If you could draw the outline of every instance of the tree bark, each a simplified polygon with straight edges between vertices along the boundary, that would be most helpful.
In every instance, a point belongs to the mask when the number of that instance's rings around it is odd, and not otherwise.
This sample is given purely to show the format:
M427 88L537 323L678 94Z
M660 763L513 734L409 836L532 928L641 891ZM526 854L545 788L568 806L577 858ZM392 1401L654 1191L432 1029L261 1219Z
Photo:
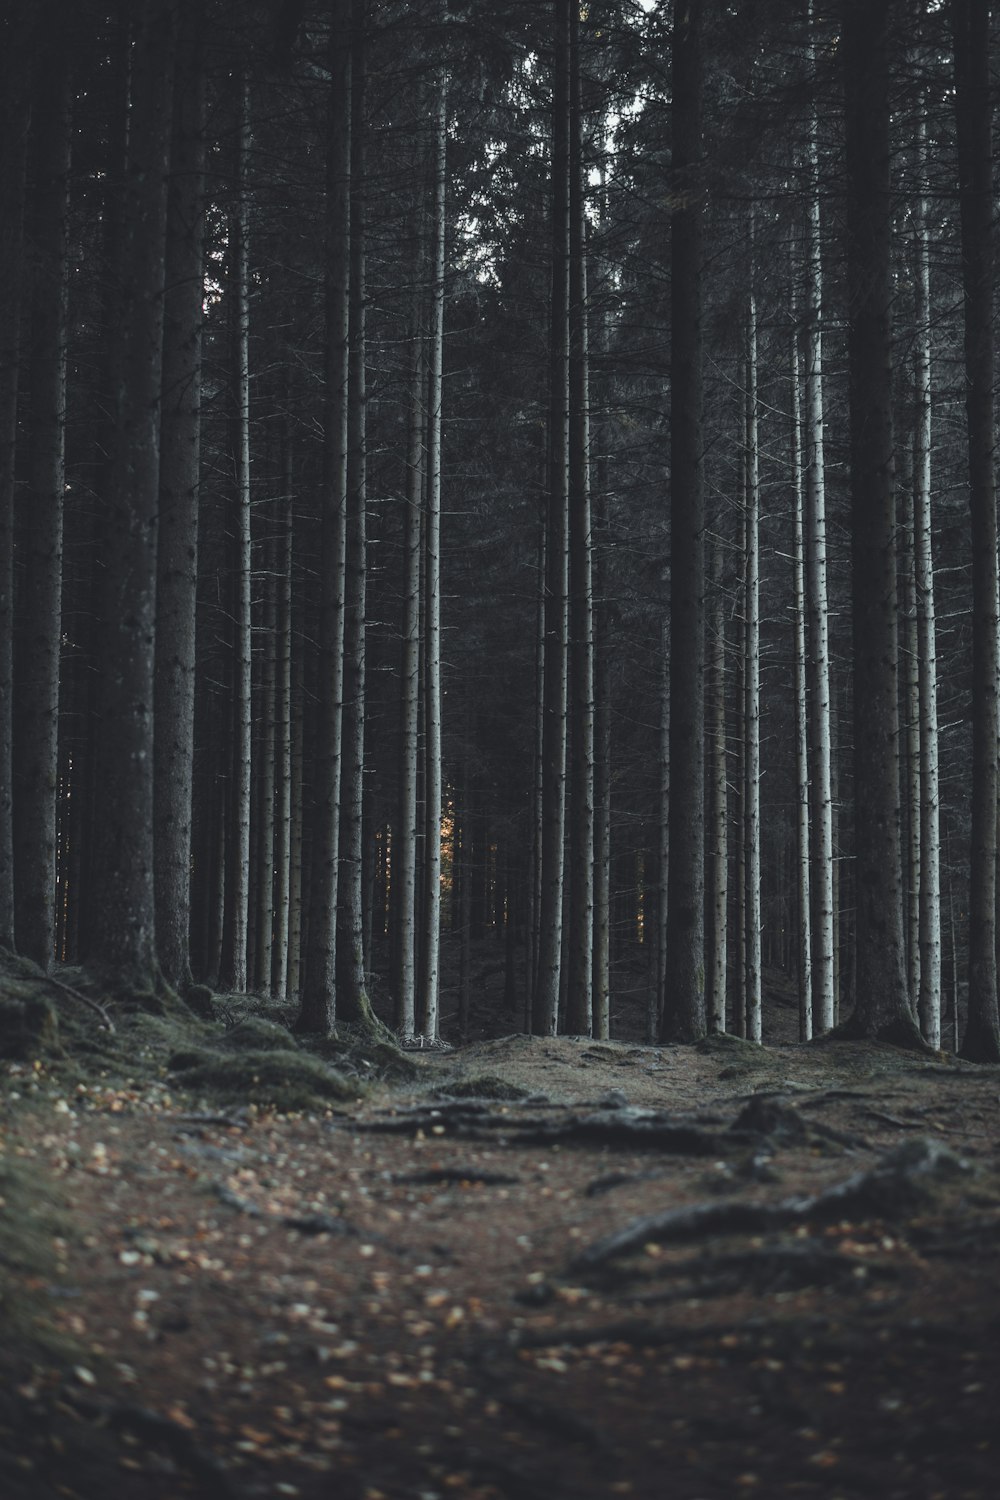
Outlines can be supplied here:
M589 369L586 223L583 167L580 44L580 0L571 0L569 23L569 210L570 230L568 326L569 432L568 479L569 533L570 770L569 887L567 950L567 1030L573 1034L590 1036L593 1029L594 862L594 631L591 527Z
M709 773L708 778L709 801L707 831L708 879L708 927L706 947L708 956L706 1018L709 1033L723 1033L726 1029L727 989L728 863L728 791L726 725L725 638L725 596L723 591L722 540L717 537L710 553L711 624L709 631L707 692Z
M190 939L197 565L201 427L201 359L204 282L204 88L200 4L185 0L180 13L170 177L168 189L159 515L157 545L154 827L157 950L163 974L169 983L182 989L191 983Z
M941 909L936 632L931 499L932 408L931 353L930 251L923 177L926 167L925 123L921 120L918 135L918 167L921 177L915 213L915 283L916 287L914 369L915 421L914 444L914 525L915 585L918 643L920 787L920 882L919 907L920 983L918 1011L922 1033L932 1047L941 1047Z
M21 953L48 970L55 957L56 840L66 402L67 272L71 109L69 45L61 17L48 5L43 11L33 91L31 156L32 176L31 210L28 220L32 258L28 487L17 529L18 565L14 647L13 830L16 946Z
M821 180L818 146L818 116L815 89L808 120L806 152L809 181L809 198L806 218L805 345L804 373L805 423L803 442L805 493L805 604L807 617L809 742L811 794L810 851L812 993L810 1022L817 1035L830 1030L836 1021L833 805L831 761L831 709L824 432L822 224L820 198ZM815 67L816 47L810 39L809 56Z
M320 686L312 774L315 811L308 890L308 942L302 955L302 983L297 1028L308 1033L329 1034L335 1019L338 884L344 677L346 538L348 471L348 417L350 374L352 110L352 0L331 0L330 79L327 166L323 487L321 552L322 560L318 664ZM295 945L290 947L289 993L295 993ZM301 858L301 816L299 812L299 854ZM296 866L293 837L293 880ZM293 799L293 820L299 804Z
M793 606L795 641L796 841L797 947L797 963L800 1042L811 1040L813 1033L812 940L810 874L809 761L807 686L808 662L806 632L804 486L800 363L797 329L792 342L793 546Z
M156 531L159 496L159 422L165 265L166 177L169 150L175 7L169 0L147 0L136 5L133 93L122 226L123 237L118 312L123 333L120 365L115 374L116 415L103 536L104 587L99 625L97 756L92 867L92 922L86 950L90 963L114 972L120 980L145 988L160 981L156 956L153 872L153 733Z
M424 534L425 765L425 786L421 974L418 998L419 1028L426 1040L437 1040L439 1023L441 887L442 753L441 607L441 509L442 427L446 230L447 72L442 66L435 81L433 168L429 255L431 278L427 370L426 480Z
M570 232L569 181L569 0L554 0L555 19L552 121L552 245L549 368L549 471L545 547L541 845L541 892L537 970L534 991L533 1029L536 1034L555 1035L558 1023L563 935L564 851L566 803L569 493L569 344L568 335Z
M228 950L224 958L224 981L238 993L248 987L247 956L250 892L252 757L252 650L251 591L252 565L250 448L249 293L249 205L247 191L247 161L250 143L249 81L245 75L239 81L234 203L229 216L230 375L232 408L231 451L233 469L232 558L232 689L231 836L227 849L228 901L227 926Z
M965 310L965 368L970 504L972 529L973 641L973 699L972 840L969 901L969 1011L961 1055L975 1061L1000 1062L1000 1016L998 1012L996 942L996 880L1000 648L1000 597L998 593L996 493L994 469L995 421L993 312L994 292L992 106L990 84L990 7L975 0L952 0L963 283Z
M0 130L5 146L0 156L0 396L0 948L14 949L13 737L12 701L15 456L16 452L20 354L26 155L30 107L28 55L32 22L27 1L7 6L0 21Z
M910 1007L906 981L899 816L895 526L892 412L890 127L887 0L845 0L842 44L846 103L851 514L852 536L856 918L856 1006L842 1033L921 1047L922 1043Z
M704 499L702 335L702 202L704 193L701 118L702 83L701 0L678 0L673 17L673 184L670 378L671 382L670 444L671 454L670 755L671 807L667 909L668 972L660 1038L665 1041L693 1041L705 1034L704 865Z
M744 842L746 917L746 988L745 992L746 1036L758 1044L762 1038L761 993L761 922L760 769L760 570L759 524L760 500L757 375L757 321L755 297L751 292L748 309L746 337L746 394L745 492L747 548L744 605L745 642L744 711L745 754L744 771Z

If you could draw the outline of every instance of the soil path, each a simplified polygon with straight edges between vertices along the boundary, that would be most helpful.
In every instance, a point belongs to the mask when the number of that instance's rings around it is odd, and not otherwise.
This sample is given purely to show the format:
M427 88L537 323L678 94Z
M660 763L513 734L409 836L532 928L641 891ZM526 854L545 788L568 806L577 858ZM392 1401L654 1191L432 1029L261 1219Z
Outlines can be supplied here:
M15 1498L343 1497L347 1500L600 1500L619 1494L642 1500L729 1500L740 1495L938 1500L993 1500L1000 1490L996 1403L1000 1388L998 1073L857 1046L759 1049L726 1040L698 1050L510 1037L448 1054L419 1055L420 1079L321 1118L203 1109L160 1088L82 1084L68 1097L52 1089L6 1107L5 1149L56 1178L72 1224L61 1245L62 1277L48 1292L58 1324L78 1343L72 1370L24 1369L0 1416L3 1494Z

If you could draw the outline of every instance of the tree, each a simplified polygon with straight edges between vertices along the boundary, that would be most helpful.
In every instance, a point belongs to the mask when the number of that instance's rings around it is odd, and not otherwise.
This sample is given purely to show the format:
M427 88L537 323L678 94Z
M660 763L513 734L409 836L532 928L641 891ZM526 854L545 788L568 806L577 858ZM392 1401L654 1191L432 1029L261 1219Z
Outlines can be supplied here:
M807 631L809 657L808 694L811 799L810 836L810 893L814 904L811 937L811 1026L819 1034L832 1028L836 1020L833 807L831 776L831 707L824 424L822 219L817 107L814 87L807 124L806 149L808 184L805 242L806 269L804 315L805 426L803 444L805 492L805 548ZM810 35L808 54L814 69L817 55L814 38ZM814 25L811 0L808 6L809 25Z
M439 963L441 916L441 827L443 804L442 771L441 584L442 421L446 244L446 186L448 123L446 70L440 67L434 83L432 185L429 221L430 316L427 350L427 404L424 538L425 560L425 753L424 866L422 966L418 1005L421 1034L429 1040L437 1039L439 1024Z
M941 916L936 623L931 501L932 409L930 248L923 177L926 167L926 124L922 120L918 129L918 168L921 174L915 214L914 245L916 295L914 361L914 391L916 407L914 442L913 510L915 607L917 616L920 784L919 993L918 1012L923 1036L933 1047L941 1046Z
M694 1041L705 1032L704 871L704 524L702 329L702 202L704 194L702 140L702 0L677 0L673 23L672 184L671 250L670 457L671 575L670 628L670 785L671 813L667 902L667 984L661 1028L661 1040Z
M595 722L594 685L594 627L590 476L590 423L587 260L587 239L583 161L579 0L571 0L568 45L569 188L568 346L569 448L568 452L569 632L570 673L569 696L570 781L569 790L569 888L567 950L567 1031L589 1036L593 1029L595 813L594 792Z
M899 817L894 470L892 417L890 128L888 37L888 0L845 0L842 33L848 194L847 247L854 686L854 839L857 895L855 1008L842 1033L922 1046L911 1010L906 980Z
M323 470L321 532L322 559L318 667L320 690L313 763L315 816L308 900L309 920L297 1029L327 1035L335 1018L339 838L341 789L348 456L348 419L350 374L352 110L352 0L331 0L330 23L326 206L325 320L323 408Z
M30 7L25 3L6 7L0 23L0 125L6 147L0 155L0 277L0 947L14 948L13 757L12 691L13 687L13 600L15 463L19 382L26 152L30 114L28 57L31 25Z
M191 982L190 933L198 515L200 476L202 334L204 283L204 83L199 4L185 0L180 17L167 216L166 281L164 304L163 395L160 425L160 490L157 545L154 828L157 953L165 979L182 990Z
M16 943L20 951L48 970L55 954L56 820L65 470L67 278L71 98L69 39L48 7L40 17L45 30L36 58L31 137L32 188L27 230L32 254L29 379L30 404L29 484L17 532L18 556L14 651L14 862Z
M554 51L552 97L552 212L549 377L549 466L545 524L543 625L540 886L539 932L534 990L533 1030L542 1035L555 1035L558 1023L563 929L564 845L566 810L568 592L569 584L569 271L570 255L569 32L571 0L554 0Z
M132 103L124 200L120 295L121 363L115 374L116 420L102 531L104 571L100 616L96 801L91 877L94 889L87 952L90 962L144 988L158 981L153 874L153 724L156 552L156 522L159 500L159 412L163 324L162 300L165 272L166 184L170 139L172 68L176 13L172 0L143 0L136 5Z
M1000 1062L1000 1019L997 994L996 921L997 818L1000 650L1000 587L998 583L996 493L994 467L995 384L993 326L994 216L989 49L989 7L970 0L952 0L963 285L965 309L965 362L969 489L972 524L973 684L972 841L970 880L969 966L969 1016L961 1054L976 1061Z

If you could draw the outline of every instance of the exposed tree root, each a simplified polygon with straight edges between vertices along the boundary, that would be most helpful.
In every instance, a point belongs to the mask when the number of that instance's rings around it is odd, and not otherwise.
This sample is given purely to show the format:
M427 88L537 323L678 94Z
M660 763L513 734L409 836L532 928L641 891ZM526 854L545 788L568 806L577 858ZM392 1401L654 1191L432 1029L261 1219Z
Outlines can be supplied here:
M836 1218L858 1212L875 1213L882 1217L911 1208L923 1198L928 1179L952 1176L964 1167L939 1141L920 1138L890 1152L871 1169L853 1174L842 1182L815 1195L783 1200L777 1204L753 1203L731 1199L718 1202L696 1204L640 1218L585 1248L571 1263L573 1271L587 1271L606 1264L649 1243L675 1242L717 1234L736 1234L761 1232L811 1220Z

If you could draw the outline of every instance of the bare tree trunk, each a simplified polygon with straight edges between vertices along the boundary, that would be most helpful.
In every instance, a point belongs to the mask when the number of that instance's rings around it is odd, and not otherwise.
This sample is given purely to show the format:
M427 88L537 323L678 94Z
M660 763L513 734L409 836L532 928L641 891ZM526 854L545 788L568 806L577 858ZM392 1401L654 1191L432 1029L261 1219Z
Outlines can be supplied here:
M726 1031L728 891L728 791L726 725L725 636L725 598L723 590L722 541L717 537L710 553L711 620L707 666L708 755L709 759L708 783L709 801L707 830L708 862L707 882L709 893L707 947L708 962L707 985L707 1028L712 1034Z
M5 208L0 220L0 948L14 949L13 749L12 693L13 681L13 592L15 463L19 380L26 152L30 108L28 59L31 22L27 0L7 7L0 22L0 136L6 145L0 156L0 200Z
M305 752L304 673L303 649L295 650L293 638L291 684L291 750L290 783L288 946L286 990L288 998L301 998L304 960L304 900L303 893L304 863L303 792Z
M902 881L899 819L895 527L892 413L890 139L887 0L846 0L842 43L846 102L848 205L848 280L852 522L856 920L856 994L853 1015L843 1028L845 1034L921 1046L907 993L902 917Z
M916 602L914 515L914 474L905 475L900 502L901 513L898 530L900 541L900 625L902 640L900 679L901 703L901 788L905 812L904 877L904 925L908 990L914 999L920 994L919 916L921 879L921 807L922 801L920 739L919 656ZM906 451L903 457L912 461L912 451Z
M610 913L611 805L611 723L610 656L608 645L608 615L603 547L608 533L608 477L606 461L599 457L597 468L597 489L594 508L594 581L595 595L594 618L594 798L595 820L594 847L593 1031L595 1038L606 1040L610 1034Z
M441 585L440 568L442 415L445 275L447 109L447 71L441 67L436 80L434 153L430 248L431 289L427 393L427 469L425 523L425 651L426 673L425 800L423 866L424 880L422 961L419 994L419 1026L424 1038L435 1041L439 1028L441 889L442 759L440 613Z
M257 991L268 997L272 992L272 971L274 936L276 764L277 644L276 556L277 540L270 520L271 532L264 538L261 619L261 662L260 678L257 783L257 846L255 970Z
M349 375L347 427L347 480L343 713L340 816L340 865L337 918L336 986L338 1019L368 1028L373 1024L364 963L364 890L363 875L367 564L366 337L365 146L364 136L365 70L365 0L354 0L352 14Z
M914 528L915 584L918 641L920 773L920 888L919 901L920 985L918 1010L922 1033L933 1048L941 1046L941 909L936 636L931 503L932 418L930 269L927 209L921 181L915 214L916 286L914 376L916 413L914 451ZM921 120L918 134L919 169L922 179L925 169L925 123Z
M758 429L756 302L751 292L748 310L746 350L746 418L745 481L747 542L745 590L745 703L744 728L746 743L744 774L744 858L746 869L746 1036L752 1041L761 1042L761 920L760 777L760 718L759 521L760 499Z
M166 981L182 989L191 983L190 941L197 567L201 424L201 358L204 282L204 87L199 4L186 0L180 14L179 54L175 80L171 173L168 192L159 517L157 547L154 830L157 949Z
M239 114L235 176L235 201L229 217L229 293L231 301L231 342L233 502L233 691L232 796L231 811L232 841L227 860L229 886L227 927L229 950L224 959L225 980L237 993L248 988L247 955L250 890L252 727L251 583L252 569L250 447L249 276L247 164L250 142L249 82L244 75L239 86Z
M796 809L796 837L799 1033L800 1041L809 1041L813 1036L812 991L812 936L810 886L809 753L808 735L805 570L804 488L800 366L797 330L792 340L792 428L794 520L793 525L793 604L795 643Z
M175 6L167 0L146 0L136 6L133 96L124 197L122 265L118 312L124 337L102 551L106 578L100 617L96 797L91 875L93 894L87 952L89 960L138 986L158 982L153 874L153 713L157 511L159 503L159 417L165 264L166 176L169 149Z
M803 442L805 473L805 546L810 766L812 793L811 824L812 970L812 1026L817 1035L832 1029L836 1019L835 952L833 801L831 782L831 708L824 441L822 231L820 199L821 184L818 151L817 103L814 97L810 108L807 139L809 195L806 229L805 363L805 426ZM810 41L810 56L815 65L815 46Z
M425 459L425 371L423 319L415 312L411 379L407 466L407 491L403 501L403 614L401 632L399 809L393 848L396 929L395 1028L404 1039L415 1035L416 957L416 854L418 823L417 797L420 653L421 510L423 505Z
M285 1000L288 994L287 983L290 914L292 753L292 648L293 456L290 422L287 418L281 427L281 491L275 563L276 604L275 649L276 663L275 735L274 928L271 987L276 999Z
M660 1035L664 1041L694 1041L705 1033L704 866L704 526L702 330L702 206L704 175L701 121L702 75L702 0L679 0L673 13L673 189L671 313L672 322L670 443L671 451L670 764L672 822L670 831L667 918L668 978Z
M973 613L973 715L972 836L969 906L969 1012L961 1055L976 1061L1000 1062L1000 1016L998 1012L996 942L996 877L1000 648L1000 597L998 593L996 492L994 470L995 422L993 313L994 295L992 112L990 81L990 7L972 0L952 0L955 61L955 93L965 310L965 363L972 543Z
M533 1031L542 1035L554 1035L557 1031L562 968L565 806L566 802L569 476L569 354L568 333L570 236L569 185L569 0L554 0L555 29L553 86L552 169L552 271L550 337L549 477L545 551L542 790L541 839L541 896L537 971L534 989Z
M326 223L327 227L322 539L322 575L318 664L320 685L312 774L315 810L308 891L308 944L302 952L300 946L301 902L295 900L302 855L302 718L293 748L293 807L291 928L288 991L296 993L298 955L301 950L301 990L297 1029L308 1033L327 1034L334 1024L337 987L337 923L343 715L347 489L348 485L348 419L350 376L352 109L352 0L333 0L331 11Z
M654 981L651 985L647 1021L647 1040L652 1044L658 1040L665 1010L668 972L668 901L670 841L670 794L671 786L670 725L671 719L669 620L664 618L659 627L657 680L659 717L657 742L658 758L656 790L656 893L655 914Z
M17 528L18 565L14 647L13 827L16 944L20 952L48 970L55 955L56 844L63 513L65 482L67 268L71 110L69 45L56 14L41 41L33 89L31 235L34 250L30 332L30 426L27 501Z
M570 775L567 1031L579 1035L591 1035L593 1028L594 846L594 640L590 474L589 368L586 227L581 135L580 0L571 0L569 32L569 211L570 226L569 295L569 529Z

